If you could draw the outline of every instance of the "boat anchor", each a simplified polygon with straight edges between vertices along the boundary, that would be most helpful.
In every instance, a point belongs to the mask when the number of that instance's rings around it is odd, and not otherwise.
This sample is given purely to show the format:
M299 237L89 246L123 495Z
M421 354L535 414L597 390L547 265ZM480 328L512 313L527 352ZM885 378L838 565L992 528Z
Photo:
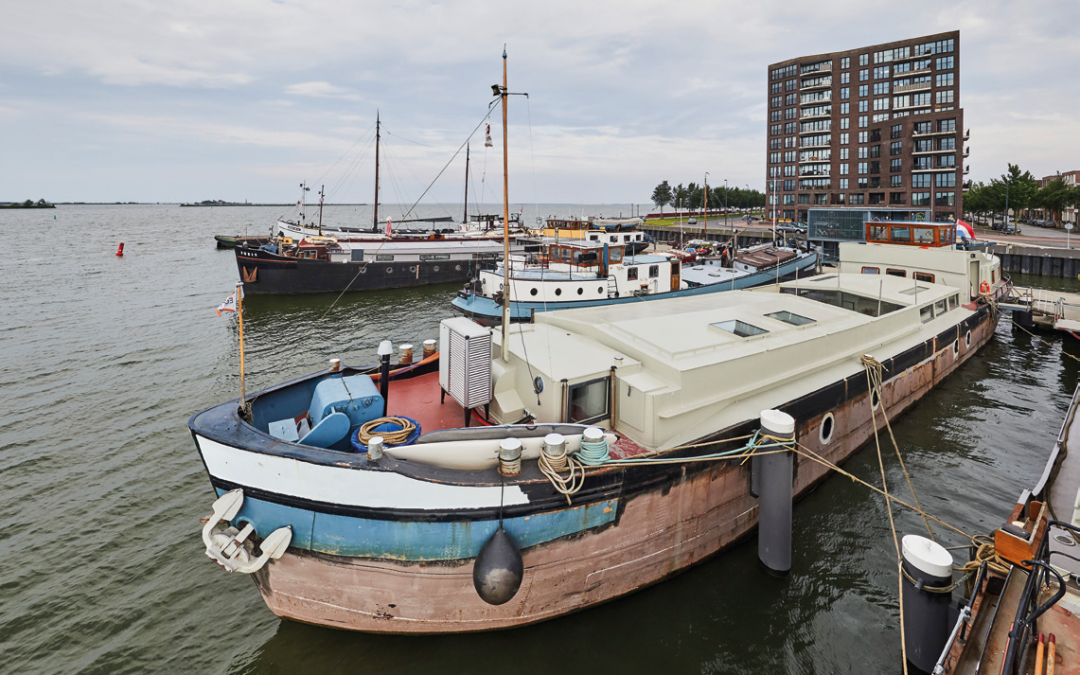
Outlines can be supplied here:
M230 521L236 517L242 507L244 498L243 490L238 488L230 491L220 497L213 503L212 512L202 531L202 536L206 549L205 554L228 572L255 573L271 559L279 559L291 543L292 531L291 525L276 529L261 542L261 555L254 557L254 546L245 546L248 537L255 531L253 526L248 522L241 531L231 525L222 530L216 527L223 521Z

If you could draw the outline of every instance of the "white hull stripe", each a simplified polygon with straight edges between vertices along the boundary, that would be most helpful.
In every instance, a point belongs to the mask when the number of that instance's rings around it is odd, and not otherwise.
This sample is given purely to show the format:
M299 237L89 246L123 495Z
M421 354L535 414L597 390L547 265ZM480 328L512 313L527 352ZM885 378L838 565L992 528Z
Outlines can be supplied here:
M370 471L309 463L289 458L248 451L228 446L196 434L197 444L211 477L239 485L320 503L373 508L446 511L456 509L498 508L501 503L507 506L529 504L528 496L518 487L507 485L504 490L497 486L472 487L448 485L418 480L388 471Z

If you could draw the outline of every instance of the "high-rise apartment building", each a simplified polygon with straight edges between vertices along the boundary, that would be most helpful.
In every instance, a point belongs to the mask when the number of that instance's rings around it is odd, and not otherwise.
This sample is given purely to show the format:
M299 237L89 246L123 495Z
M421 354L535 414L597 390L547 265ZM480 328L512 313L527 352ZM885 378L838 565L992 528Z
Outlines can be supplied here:
M907 219L912 214L944 222L962 214L962 186L967 154L960 96L960 49L959 30L841 52L801 57L768 66L767 190L770 209L776 209L778 217L806 222L809 208L857 208L866 212L880 211L882 219Z

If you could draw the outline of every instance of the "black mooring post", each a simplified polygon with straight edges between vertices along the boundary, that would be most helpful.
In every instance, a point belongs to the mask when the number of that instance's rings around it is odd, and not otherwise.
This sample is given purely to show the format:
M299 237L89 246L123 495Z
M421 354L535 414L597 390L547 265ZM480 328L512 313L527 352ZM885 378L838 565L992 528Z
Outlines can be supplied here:
M388 412L388 395L389 383L390 361L390 354L385 354L381 356L380 376L380 390L384 403L383 417L387 416Z

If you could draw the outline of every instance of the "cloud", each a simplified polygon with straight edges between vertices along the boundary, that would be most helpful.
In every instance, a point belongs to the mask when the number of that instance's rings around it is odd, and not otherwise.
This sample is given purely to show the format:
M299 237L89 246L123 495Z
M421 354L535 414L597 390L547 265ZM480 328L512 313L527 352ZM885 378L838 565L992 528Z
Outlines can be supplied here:
M362 100L360 95L352 91L336 86L324 81L318 81L314 82L307 82L290 85L285 88L285 93L289 95L320 98L332 98L357 101Z

